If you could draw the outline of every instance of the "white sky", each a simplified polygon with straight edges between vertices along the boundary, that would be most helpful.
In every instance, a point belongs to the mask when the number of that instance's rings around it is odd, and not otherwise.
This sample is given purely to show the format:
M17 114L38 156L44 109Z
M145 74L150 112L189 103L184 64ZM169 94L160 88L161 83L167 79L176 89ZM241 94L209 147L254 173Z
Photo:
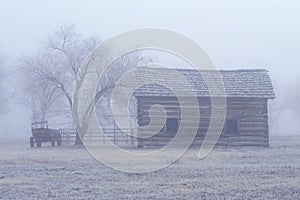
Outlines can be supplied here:
M67 24L74 24L80 33L87 35L98 35L104 39L124 31L145 27L154 27L171 29L183 33L196 41L205 48L217 66L221 68L268 68L273 78L280 82L288 82L300 76L300 0L294 0L197 0L193 1L157 0L146 1L136 0L119 1L115 0L76 0L0 0L0 47L10 64L19 56L31 54L36 51L42 41L51 33L60 26Z
M60 26L66 24L75 24L78 30L85 35L97 34L104 39L124 31L144 27L157 27L171 29L185 34L201 44L219 67L226 68L242 68L259 67L271 69L271 73L286 71L288 77L296 74L290 72L296 70L300 65L300 0L228 0L182 1L166 0L162 1L156 0L147 1L133 0L122 1L112 0L108 1L90 0L81 0L77 1L69 0L0 0L0 45L3 51L10 59L33 52L38 48L39 42L43 40L52 32Z

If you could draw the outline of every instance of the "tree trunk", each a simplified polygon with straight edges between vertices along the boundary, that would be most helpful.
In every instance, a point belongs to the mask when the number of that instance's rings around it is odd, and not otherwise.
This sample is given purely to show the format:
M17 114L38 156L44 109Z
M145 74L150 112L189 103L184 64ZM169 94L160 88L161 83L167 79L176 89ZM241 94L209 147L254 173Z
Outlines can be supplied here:
M83 145L83 143L77 131L76 133L76 137L74 146L75 145Z

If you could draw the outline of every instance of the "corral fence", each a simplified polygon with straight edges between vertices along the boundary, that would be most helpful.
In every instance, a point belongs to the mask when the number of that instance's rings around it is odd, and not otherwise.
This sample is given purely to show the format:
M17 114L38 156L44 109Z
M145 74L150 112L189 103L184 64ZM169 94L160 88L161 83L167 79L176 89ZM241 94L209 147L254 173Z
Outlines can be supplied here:
M132 123L130 123L128 128L123 128L122 130L117 126L115 122L114 121L113 126L109 127L105 127L100 130L101 129L93 129L88 132L84 137L83 135L83 140L85 145L94 146L106 146L108 142L115 144L119 146L123 146L134 147L138 145L137 133L137 129L132 127ZM60 127L59 132L62 136L62 145L65 146L71 146L75 144L76 136L77 132L75 128L61 128Z

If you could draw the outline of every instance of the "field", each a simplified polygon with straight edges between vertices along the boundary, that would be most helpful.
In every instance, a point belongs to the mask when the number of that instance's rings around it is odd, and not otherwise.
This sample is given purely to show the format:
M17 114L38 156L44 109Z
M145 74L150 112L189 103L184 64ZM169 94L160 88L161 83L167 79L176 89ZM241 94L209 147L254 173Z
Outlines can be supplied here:
M48 146L34 149L28 147L27 141L12 141L0 143L0 199L300 199L300 137L276 137L271 140L271 148L242 147L238 148L215 148L211 154L204 160L198 160L196 148L190 149L184 156L168 167L158 171L144 174L131 174L113 170L98 162L82 147L52 147Z

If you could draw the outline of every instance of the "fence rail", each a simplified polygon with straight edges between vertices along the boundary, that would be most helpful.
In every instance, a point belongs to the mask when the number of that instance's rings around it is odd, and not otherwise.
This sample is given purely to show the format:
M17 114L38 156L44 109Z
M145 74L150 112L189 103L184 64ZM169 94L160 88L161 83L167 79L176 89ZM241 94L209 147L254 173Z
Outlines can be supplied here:
M107 144L108 141L114 144L132 146L138 146L138 140L136 136L137 132L137 128L133 128L133 121L137 120L131 116L125 115L118 115L116 116L107 116L111 121L113 123L108 123L107 127L100 129L89 130L89 131L83 138L84 144L89 145L100 145L102 146ZM70 146L74 145L76 138L77 131L74 127L74 124L66 122L59 122L57 123L51 123L50 126L54 128L59 130L62 136L62 146ZM128 116L131 120L128 124L128 128L120 129L114 120L114 117L121 118L126 117L127 120Z
M105 128L101 130L103 131L99 130L92 130L87 133L83 138L84 142L85 145L98 146L104 146L109 142L113 143L114 144L129 146L137 146L137 139L136 135L137 131L134 129L129 129L131 128L121 130L116 128ZM69 130L61 129L62 137L62 142L63 146L70 146L74 144L75 143L76 135L77 134L76 130Z

